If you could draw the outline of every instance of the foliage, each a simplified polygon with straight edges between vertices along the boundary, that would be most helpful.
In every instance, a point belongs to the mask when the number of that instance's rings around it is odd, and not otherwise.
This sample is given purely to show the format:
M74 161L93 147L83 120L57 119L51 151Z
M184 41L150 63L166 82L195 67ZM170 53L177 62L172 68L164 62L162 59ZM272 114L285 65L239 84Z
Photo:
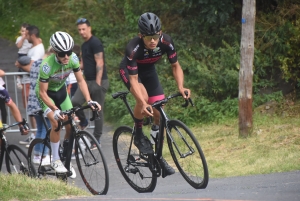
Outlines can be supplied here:
M175 104L168 104L168 113L173 118L181 119L190 124L197 124L201 122L222 121L227 118L238 116L238 82L240 62L240 21L242 4L240 0L169 0L153 2L144 0L76 0L61 1L57 0L44 1L40 0L8 1L0 0L0 22L2 26L1 36L14 41L18 35L20 23L27 22L39 26L44 45L48 46L49 38L54 31L61 30L70 33L77 44L81 44L82 40L77 32L76 25L76 20L81 17L87 18L91 23L93 34L99 38L104 43L106 64L110 81L110 87L107 93L105 109L106 119L119 123L131 123L131 118L123 104L118 100L112 100L110 94L126 89L119 77L118 70L119 64L124 54L124 48L129 40L138 34L137 21L140 15L145 12L154 12L159 16L162 22L163 31L172 37L178 53L179 60L185 75L185 86L192 90L192 97L196 105L183 110ZM281 85L286 82L290 82L294 86L298 85L299 75L298 65L300 61L297 49L299 45L299 3L295 0L289 0L279 1L268 0L257 2L255 51L253 85L254 97L254 106L274 99L279 100L281 96ZM177 91L175 82L173 78L171 68L165 56L156 66L166 95ZM132 96L129 104L134 105Z

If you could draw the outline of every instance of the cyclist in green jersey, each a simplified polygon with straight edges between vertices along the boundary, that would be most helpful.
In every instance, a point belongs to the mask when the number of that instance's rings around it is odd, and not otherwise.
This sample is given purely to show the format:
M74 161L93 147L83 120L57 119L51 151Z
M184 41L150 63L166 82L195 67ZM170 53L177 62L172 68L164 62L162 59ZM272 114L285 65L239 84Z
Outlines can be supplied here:
M49 118L51 124L50 141L53 157L51 164L51 167L58 173L65 173L67 170L60 160L58 153L60 138L60 131L56 132L55 130L58 126L58 120L65 120L66 117L61 115L61 110L67 110L73 107L70 99L67 93L65 82L71 72L73 71L77 80L78 85L83 94L84 97L88 104L94 109L100 110L101 108L97 102L91 100L86 83L82 75L80 68L79 60L75 53L71 52L74 45L73 39L67 32L55 32L50 39L50 44L55 53L44 59L40 66L40 70L37 84L35 89L37 97L43 110L45 115ZM66 132L65 139L69 139L71 129L69 125L65 126Z

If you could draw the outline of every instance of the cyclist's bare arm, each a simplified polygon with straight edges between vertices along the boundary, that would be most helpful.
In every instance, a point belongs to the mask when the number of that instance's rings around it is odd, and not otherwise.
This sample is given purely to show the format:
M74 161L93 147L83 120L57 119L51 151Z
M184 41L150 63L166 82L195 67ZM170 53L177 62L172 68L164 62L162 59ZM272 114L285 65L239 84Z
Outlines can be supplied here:
M171 63L173 74L173 75L177 83L178 89L185 99L190 98L191 93L190 90L191 89L184 88L183 84L184 82L184 75L181 67L178 61L176 62L172 64ZM186 90L188 92L187 97L185 93Z
M20 112L18 108L12 99L9 99L11 100L7 103L6 104L10 109L14 118L17 122L22 122L23 120L23 119ZM21 127L23 128L21 132L22 132L22 135L27 135L29 131L30 130L25 130L23 126L21 125L19 125L20 129Z

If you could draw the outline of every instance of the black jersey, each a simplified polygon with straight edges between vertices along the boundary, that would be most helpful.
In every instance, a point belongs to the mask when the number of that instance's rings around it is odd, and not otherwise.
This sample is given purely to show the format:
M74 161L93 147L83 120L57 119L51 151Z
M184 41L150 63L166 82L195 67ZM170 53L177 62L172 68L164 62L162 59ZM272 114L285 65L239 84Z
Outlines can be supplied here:
M97 37L93 36L90 39L82 44L81 49L83 61L84 73L86 80L95 80L97 72L96 71L96 62L94 58L94 54L101 52L103 52L103 60L104 58L104 50L103 46L101 42ZM104 67L102 76L102 80L108 79L106 69L105 60L104 63Z
M136 37L134 38L127 44L125 54L125 59L124 57L125 62L119 68L127 68L129 75L143 74L150 71L155 70L154 64L162 57L162 55L166 53L169 60L170 64L177 62L177 55L173 41L169 35L163 33L160 38L156 48L152 50L146 49L144 45L143 39Z

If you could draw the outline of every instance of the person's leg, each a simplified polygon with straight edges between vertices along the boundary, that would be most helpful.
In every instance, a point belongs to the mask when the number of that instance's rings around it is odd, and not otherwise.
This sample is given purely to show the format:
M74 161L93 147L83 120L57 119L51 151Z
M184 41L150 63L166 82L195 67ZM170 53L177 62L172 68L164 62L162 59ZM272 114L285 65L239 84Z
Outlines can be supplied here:
M84 98L84 97L79 87L78 87L74 95L71 100L72 102L73 107L80 106L81 106L87 101ZM80 122L80 126L86 126L87 122L87 120L83 111L78 111L77 113L76 111L76 116L79 118Z
M46 136L47 131L45 125L44 125L42 117L41 117L37 115L35 116L34 117L36 121L37 127L36 138L44 139ZM41 144L39 144L34 147L34 153L37 155L41 156L41 155L43 151L43 145ZM48 150L49 151L47 147L46 147L44 152L44 156L48 154ZM50 123L48 119L45 121L48 121Z
M22 95L23 105L25 109L27 108L28 100L29 95L30 83L25 83L27 84L23 84ZM28 148L30 143L35 137L35 131L34 131L24 140L19 141L20 144L24 144ZM36 129L36 125L35 118L31 116L29 118L30 126L32 129Z
M99 112L100 118L95 120L95 125L94 132L93 134L98 141L99 142L103 131L104 117L104 107L105 95L107 90L109 86L109 84L108 80L102 80L101 85L100 87L95 81L89 83L91 98L93 101L97 101L101 106L101 111Z
M73 83L72 85L71 83L70 94L71 99L74 95L78 87L78 84L77 83Z

